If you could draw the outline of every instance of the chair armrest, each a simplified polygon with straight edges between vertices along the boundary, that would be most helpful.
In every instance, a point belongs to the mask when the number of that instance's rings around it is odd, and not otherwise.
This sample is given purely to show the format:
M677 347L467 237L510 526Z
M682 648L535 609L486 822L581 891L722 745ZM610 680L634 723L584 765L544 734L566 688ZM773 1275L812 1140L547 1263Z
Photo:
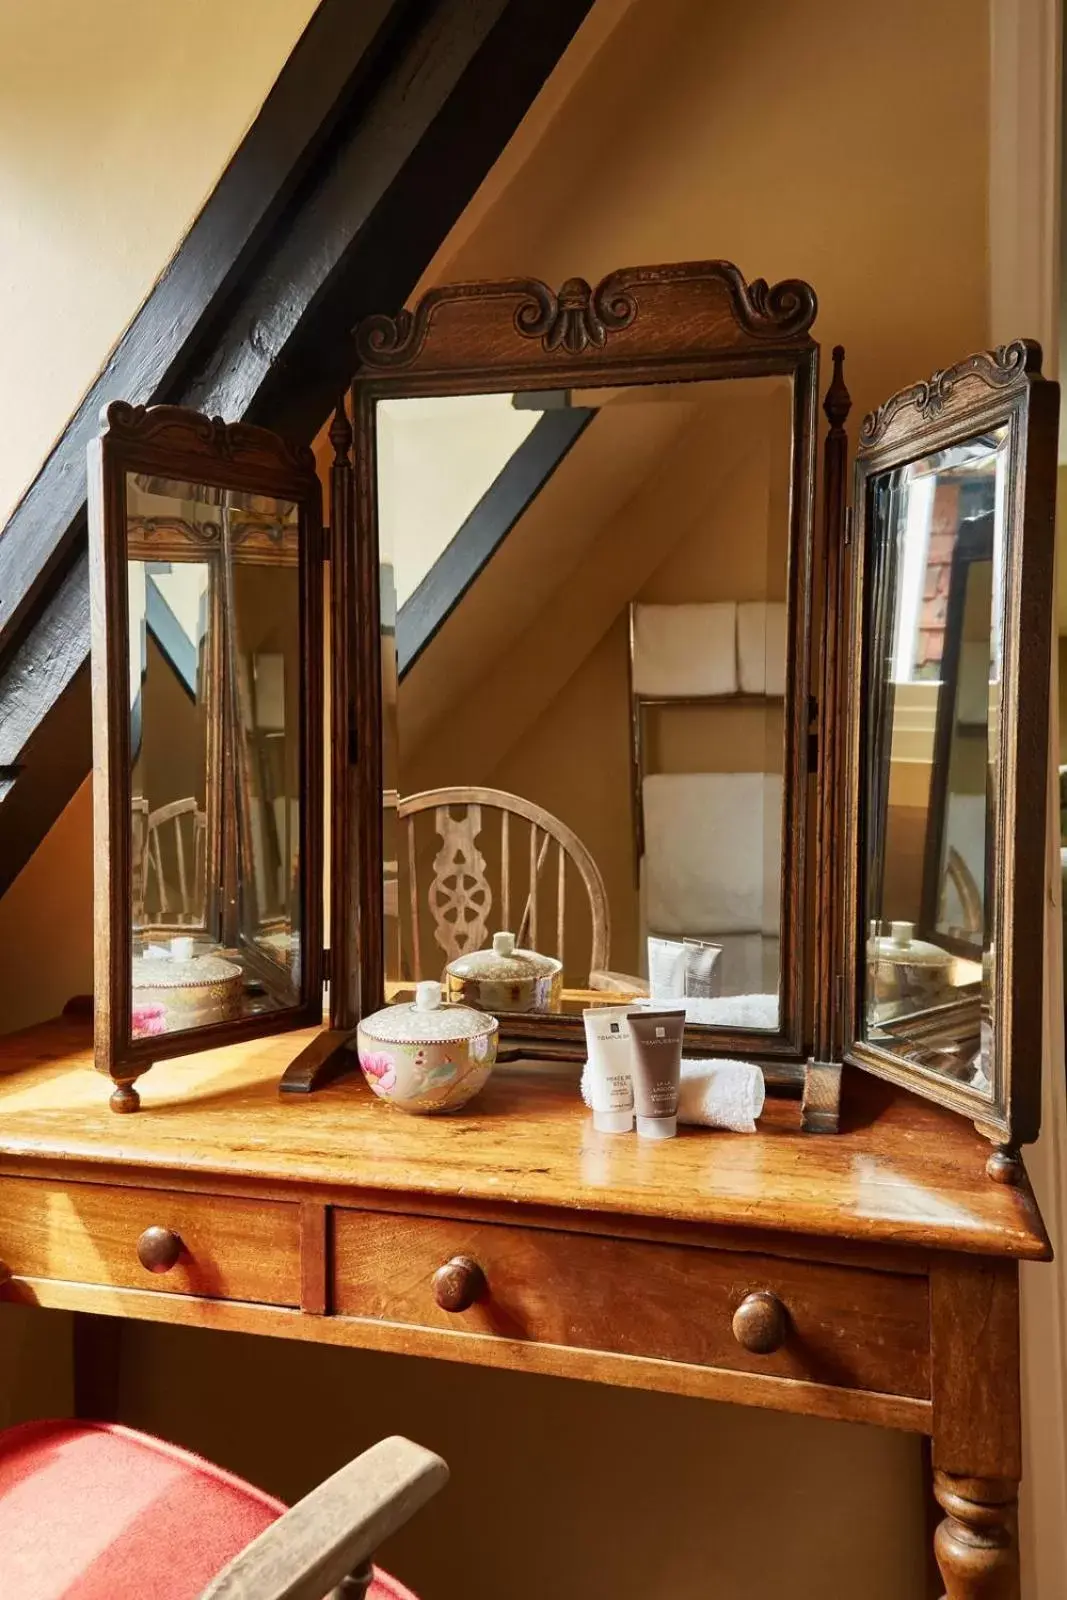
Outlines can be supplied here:
M610 992L636 996L647 996L649 992L648 980L636 976L609 970L592 970L588 981L590 990L600 992Z
M381 1441L334 1474L295 1505L241 1552L203 1593L200 1600L323 1600L348 1576L365 1564L382 1542L397 1530L448 1482L449 1471L443 1459L404 1438L396 1437Z

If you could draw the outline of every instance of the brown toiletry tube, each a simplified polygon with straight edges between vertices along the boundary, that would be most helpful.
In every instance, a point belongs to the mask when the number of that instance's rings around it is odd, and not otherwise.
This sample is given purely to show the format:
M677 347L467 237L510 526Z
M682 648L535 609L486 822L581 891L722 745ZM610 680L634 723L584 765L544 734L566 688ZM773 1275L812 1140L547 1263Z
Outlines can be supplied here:
M651 1139L673 1138L677 1129L677 1115L685 1018L684 1009L638 1009L630 1011L627 1019L632 1041L631 1065L637 1131L640 1136Z

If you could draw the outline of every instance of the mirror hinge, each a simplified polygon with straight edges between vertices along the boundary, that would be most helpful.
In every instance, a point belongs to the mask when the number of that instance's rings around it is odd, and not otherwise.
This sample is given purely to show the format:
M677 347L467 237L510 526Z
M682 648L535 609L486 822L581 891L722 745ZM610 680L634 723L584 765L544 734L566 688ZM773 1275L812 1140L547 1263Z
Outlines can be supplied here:
M853 507L850 505L845 508L844 523L844 544L846 548L851 545L853 533Z

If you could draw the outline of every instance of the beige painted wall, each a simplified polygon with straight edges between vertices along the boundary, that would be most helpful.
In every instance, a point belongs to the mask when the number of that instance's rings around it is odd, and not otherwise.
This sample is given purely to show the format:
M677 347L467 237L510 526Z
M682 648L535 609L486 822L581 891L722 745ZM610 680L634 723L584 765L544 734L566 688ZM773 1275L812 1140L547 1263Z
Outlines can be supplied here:
M591 26L607 42L581 78L558 75L462 226L461 248L443 253L437 277L537 271L555 284L576 271L592 278L626 262L725 254L752 276L808 276L820 291L819 340L849 346L848 375L858 410L986 341L986 8L982 0L899 0L893 7L857 6L850 0L780 0L725 15L702 0L601 0ZM551 1584L559 1600L593 1591L650 1600L721 1598L862 1593L866 1600L911 1600L922 1591L918 1445L907 1437L674 1400L402 1360L137 1326L127 1330L125 1411L294 1494L373 1434L398 1425L444 1447L458 1471L448 1499L397 1552L430 1600L474 1593L528 1600ZM0 908L0 948L17 950L40 1015L88 979L88 904L88 796L84 789ZM36 308L39 350L24 352L35 391L16 460L2 465L9 500L36 469L40 455L189 217L177 202L140 275L123 267L126 249L140 251L141 195L136 239L113 241L86 297L106 306L85 351ZM134 90L135 69L163 73L174 61L136 34L134 8L111 3L93 9L93 34L128 17L142 47L117 57L115 116L134 92L147 120L153 99ZM61 136L51 125L65 95L49 99L40 70L32 92L13 74L19 121L74 152L87 133L68 121ZM64 42L57 0L46 6L7 9L3 29ZM84 239L51 264L52 280L79 297L86 272ZM51 905L34 944L14 909L33 895ZM7 253L0 267L32 299L35 264ZM59 156L46 171L27 158L22 182L46 193L62 174ZM655 1486L656 1520L637 1515L636 1465ZM945 82L968 84L949 116L905 114L943 103ZM214 164L205 158L194 205L234 138L215 131ZM170 27L207 26L208 5L173 9ZM72 59L65 80L77 103L92 103L97 87L78 84ZM121 193L118 139L99 179ZM252 9L214 0L211 27ZM461 1536L426 1538L449 1516ZM675 1523L663 1541L661 1514L675 1506ZM16 412L27 400L9 390L3 401ZM160 162L153 206L168 168ZM50 973L67 962L62 985Z
M6 379L0 387L0 527L207 197L315 7L314 0L186 0L179 5L112 0L74 6L67 0L36 0L31 4L0 4L0 341Z

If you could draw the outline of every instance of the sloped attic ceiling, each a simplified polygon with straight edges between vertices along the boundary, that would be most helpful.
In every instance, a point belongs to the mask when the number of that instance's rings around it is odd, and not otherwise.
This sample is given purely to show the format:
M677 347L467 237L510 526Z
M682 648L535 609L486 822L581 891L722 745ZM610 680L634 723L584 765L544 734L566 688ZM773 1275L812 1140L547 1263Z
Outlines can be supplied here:
M588 0L436 0L323 0L249 132L172 262L116 347L0 536L0 894L11 882L91 767L84 450L107 400L176 401L233 419L246 417L306 441L315 436L351 369L349 330L362 314L402 304L519 123L593 2Z

